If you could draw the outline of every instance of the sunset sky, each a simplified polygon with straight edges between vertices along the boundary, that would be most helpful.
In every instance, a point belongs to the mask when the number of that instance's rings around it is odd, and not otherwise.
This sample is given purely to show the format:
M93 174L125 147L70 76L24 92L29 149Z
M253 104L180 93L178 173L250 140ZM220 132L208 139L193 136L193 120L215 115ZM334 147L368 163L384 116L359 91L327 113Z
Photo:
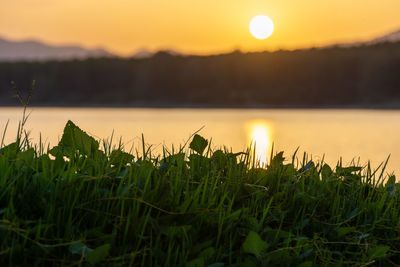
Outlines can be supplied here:
M187 53L203 54L227 52L237 48L243 51L252 51L300 48L325 45L340 42L363 41L395 30L400 29L400 0L359 0L355 1L343 0L223 0L145 0L138 1L130 0L0 0L0 37L15 40L34 39L53 44L78 44L87 47L102 47L121 55L129 55L140 49L146 48L151 50L172 49ZM255 39L249 32L249 21L258 14L268 15L274 22L275 30L270 38L263 40Z

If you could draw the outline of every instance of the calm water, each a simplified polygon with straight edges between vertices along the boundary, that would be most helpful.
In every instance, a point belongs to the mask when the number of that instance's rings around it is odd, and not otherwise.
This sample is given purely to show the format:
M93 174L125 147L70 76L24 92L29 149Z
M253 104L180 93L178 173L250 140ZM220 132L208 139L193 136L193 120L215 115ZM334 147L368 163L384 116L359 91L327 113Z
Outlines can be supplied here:
M225 109L221 110L211 109L124 109L90 108L30 108L31 114L26 127L30 130L33 141L38 141L40 131L44 140L53 147L61 137L63 127L69 118L84 130L98 138L109 138L114 130L114 137L121 137L127 147L139 148L142 133L144 134L146 143L153 145L156 151L160 151L163 145L169 147L173 144L183 144L192 133L205 126L200 133L207 138L212 138L214 147L228 146L235 151L244 151L252 139L256 141L259 157L265 161L273 141L275 149L284 151L289 158L299 145L301 153L305 151L318 161L324 155L327 162L335 164L341 156L344 163L348 164L354 158L365 164L369 159L374 167L391 155L388 171L393 171L399 175L400 163L400 111L342 110L245 110ZM8 119L10 122L6 137L7 142L12 141L15 136L18 122L22 114L22 108L0 108L0 129L3 130Z

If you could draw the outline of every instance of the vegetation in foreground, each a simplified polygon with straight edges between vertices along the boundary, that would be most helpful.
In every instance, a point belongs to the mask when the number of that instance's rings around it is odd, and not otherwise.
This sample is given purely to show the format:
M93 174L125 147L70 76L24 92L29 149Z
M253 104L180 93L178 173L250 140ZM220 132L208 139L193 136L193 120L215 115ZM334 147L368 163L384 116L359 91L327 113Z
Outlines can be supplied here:
M285 161L282 152L276 154L266 168L258 168L250 153L235 153L212 149L208 141L195 134L188 147L169 152L165 148L163 155L154 157L143 143L143 151L134 155L124 152L123 145L113 146L110 141L98 142L69 121L59 144L51 149L45 149L42 144L33 146L20 128L16 142L6 145L0 144L0 264L12 266L74 265L87 266L228 266L306 266L347 265L358 266L375 265L386 266L400 262L400 187L393 176L383 175L384 166L380 172L372 171L369 165L363 168L355 166L330 168L327 164L308 161L305 156L300 163L293 157L291 162Z

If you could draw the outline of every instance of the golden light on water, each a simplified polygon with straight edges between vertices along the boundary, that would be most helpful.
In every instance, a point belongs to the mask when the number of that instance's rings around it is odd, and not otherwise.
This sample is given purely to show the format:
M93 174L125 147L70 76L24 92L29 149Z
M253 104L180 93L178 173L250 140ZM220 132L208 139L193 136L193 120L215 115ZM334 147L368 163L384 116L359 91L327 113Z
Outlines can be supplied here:
M271 149L271 127L265 122L255 122L251 124L249 135L249 141L252 145L252 149L255 149L255 159L259 164L262 167L266 166Z

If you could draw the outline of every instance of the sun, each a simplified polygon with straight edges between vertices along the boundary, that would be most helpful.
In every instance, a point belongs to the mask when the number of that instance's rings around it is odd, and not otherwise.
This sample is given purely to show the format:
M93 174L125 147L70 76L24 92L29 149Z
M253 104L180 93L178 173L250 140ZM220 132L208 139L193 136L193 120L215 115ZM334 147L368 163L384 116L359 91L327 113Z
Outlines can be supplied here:
M256 15L251 21L249 26L250 32L255 38L260 39L265 39L269 37L273 32L274 30L274 26L273 22L268 16L262 15Z

